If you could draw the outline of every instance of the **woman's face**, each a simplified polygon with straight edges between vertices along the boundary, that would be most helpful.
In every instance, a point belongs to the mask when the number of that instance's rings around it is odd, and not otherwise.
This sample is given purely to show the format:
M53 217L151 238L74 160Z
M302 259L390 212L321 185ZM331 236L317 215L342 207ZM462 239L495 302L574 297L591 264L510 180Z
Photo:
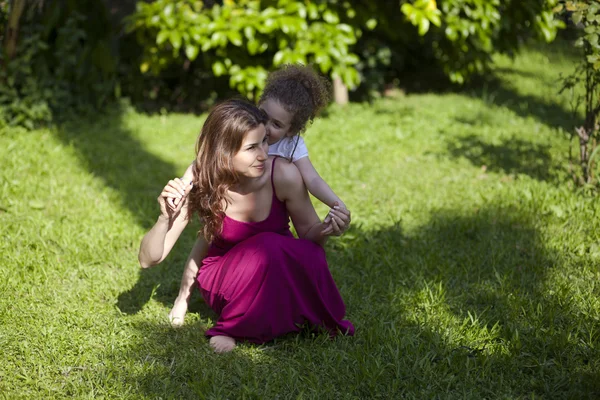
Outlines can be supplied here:
M293 135L290 131L293 114L285 110L281 104L275 100L271 99L268 99L261 103L259 107L262 110L267 114L269 119L266 126L268 137L268 144L270 145L277 142L287 135Z
M256 128L247 132L242 142L241 148L234 156L232 160L234 169L239 175L250 178L254 178L262 176L265 170L265 163L268 157L268 147L266 129L262 123Z

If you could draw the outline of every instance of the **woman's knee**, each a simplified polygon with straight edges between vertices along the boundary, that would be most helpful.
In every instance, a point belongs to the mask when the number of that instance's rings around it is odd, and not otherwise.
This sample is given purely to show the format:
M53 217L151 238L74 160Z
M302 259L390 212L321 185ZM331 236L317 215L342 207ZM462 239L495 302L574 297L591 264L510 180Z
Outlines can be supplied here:
M258 234L257 234L252 237L252 239L259 241L263 241L268 244L273 244L271 243L279 242L283 236L277 233L273 232L262 232Z
M258 234L246 240L243 245L246 260L252 259L253 263L268 267L278 266L281 262L283 250L282 236L275 233L268 232Z

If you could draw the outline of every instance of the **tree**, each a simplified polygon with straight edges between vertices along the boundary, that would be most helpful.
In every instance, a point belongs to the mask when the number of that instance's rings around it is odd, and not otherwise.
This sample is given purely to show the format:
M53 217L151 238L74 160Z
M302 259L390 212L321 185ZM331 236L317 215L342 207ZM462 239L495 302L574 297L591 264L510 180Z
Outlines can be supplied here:
M563 1L557 6L556 11L565 13L575 25L580 26L580 36L575 43L577 47L582 48L582 59L573 73L563 78L561 92L569 90L574 99L574 111L577 111L583 102L585 117L583 125L575 128L575 135L572 134L572 138L577 137L579 141L579 163L581 170L581 175L575 177L580 184L592 184L598 182L594 177L595 157L599 151L598 143L599 129L598 118L600 114L600 45L599 41L600 35L600 1L593 0L585 1ZM583 85L584 95L579 95L577 89L579 85Z

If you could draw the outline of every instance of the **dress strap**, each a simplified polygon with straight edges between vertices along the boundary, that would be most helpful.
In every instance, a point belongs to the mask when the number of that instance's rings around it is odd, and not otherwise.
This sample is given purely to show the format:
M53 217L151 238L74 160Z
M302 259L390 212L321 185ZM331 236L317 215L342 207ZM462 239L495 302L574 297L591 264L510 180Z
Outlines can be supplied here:
M273 194L274 197L276 197L276 193L274 183L274 170L275 162L278 157L276 155L273 159L272 163L271 172L271 182Z

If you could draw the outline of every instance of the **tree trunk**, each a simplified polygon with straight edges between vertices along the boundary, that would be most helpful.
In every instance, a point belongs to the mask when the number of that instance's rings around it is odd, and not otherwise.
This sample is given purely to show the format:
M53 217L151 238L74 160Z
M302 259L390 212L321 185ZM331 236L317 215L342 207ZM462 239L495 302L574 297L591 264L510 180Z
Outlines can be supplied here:
M10 8L6 31L5 44L4 43L5 48L6 60L9 61L14 58L16 51L18 38L19 26L19 22L24 10L27 0L13 0Z
M585 96L585 105L586 109L584 125L576 129L576 132L579 138L580 152L580 161L583 177L583 183L587 184L591 183L590 164L589 159L591 152L589 145L590 141L594 136L598 128L596 125L597 114L599 111L596 104L595 93L598 82L596 80L593 71L592 72L589 67L586 69ZM591 50L588 45L585 51L590 54Z
M348 103L349 96L347 88L339 77L335 77L333 81L334 96L334 100L337 104L344 105Z

